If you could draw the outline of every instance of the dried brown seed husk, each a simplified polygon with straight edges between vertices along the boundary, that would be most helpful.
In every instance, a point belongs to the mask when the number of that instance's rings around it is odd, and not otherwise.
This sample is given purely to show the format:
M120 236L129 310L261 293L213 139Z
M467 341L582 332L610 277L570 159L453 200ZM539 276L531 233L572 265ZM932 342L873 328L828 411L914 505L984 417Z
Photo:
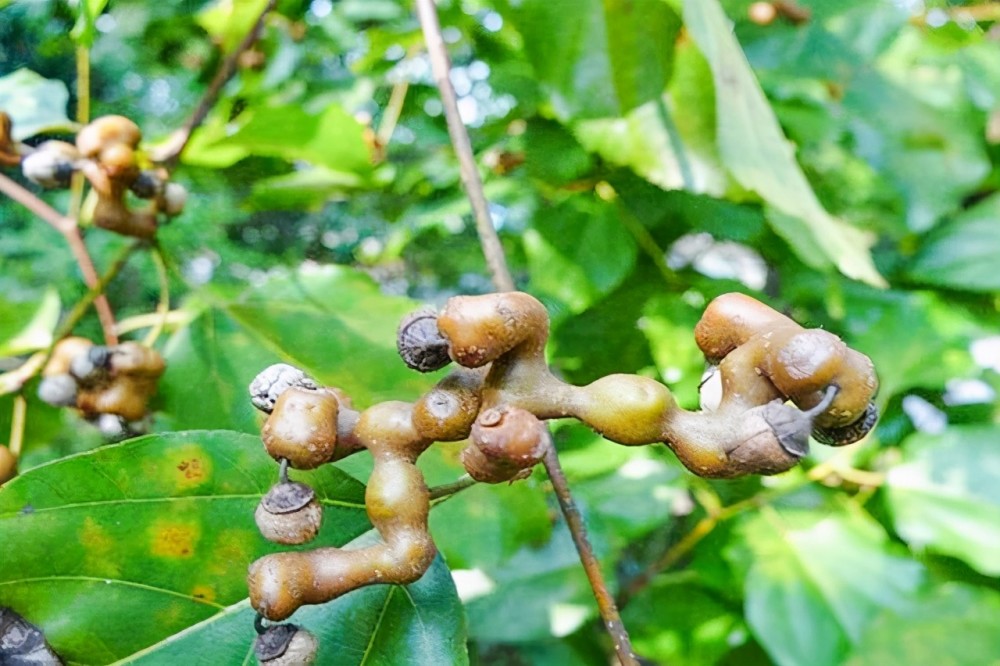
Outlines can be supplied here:
M307 543L316 537L321 525L323 512L312 488L305 484L294 482L286 482L275 485L261 500L255 512L255 520L262 535L271 542L292 545Z
M290 387L276 401L274 409L262 428L262 440L267 451L275 460L288 459L290 465L297 469L312 469L332 460L335 454L337 445L337 423L339 404L335 396L327 391Z
M0 664L7 666L59 666L64 663L47 642L41 630L9 608L0 606Z
M870 403L862 416L854 422L845 426L828 428L818 427L813 430L812 434L815 440L824 445L837 447L852 444L864 438L875 426L879 417L879 411L875 403Z
M425 308L409 314L403 318L397 331L397 351L404 362L409 368L422 372L431 372L447 366L451 361L448 351L448 343L438 328L436 310Z

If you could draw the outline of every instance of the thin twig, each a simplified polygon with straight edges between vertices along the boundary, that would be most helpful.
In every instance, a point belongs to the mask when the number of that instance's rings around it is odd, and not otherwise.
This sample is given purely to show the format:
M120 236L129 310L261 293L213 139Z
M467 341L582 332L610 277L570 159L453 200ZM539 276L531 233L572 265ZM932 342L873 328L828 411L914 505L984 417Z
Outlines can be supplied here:
M51 226L63 236L80 268L85 283L89 289L93 289L98 282L98 274L84 242L77 223L75 219L61 214L27 189L5 175L0 173L0 192L5 194ZM114 315L105 296L100 292L92 302L98 315L106 343L110 345L117 344Z
M172 137L171 144L158 159L169 167L175 164L188 144L194 131L201 125L217 101L222 89L235 73L240 55L251 47L260 38L267 15L274 9L277 0L269 0L245 37L223 61L202 97L198 105L184 124Z
M8 447L10 452L15 458L19 458L23 443L26 424L27 401L22 394L15 396L14 401L11 422L11 429Z
M456 94L449 78L451 65L442 34L434 0L416 0L418 18L422 28L433 74L441 95L443 107L450 137L459 161L461 178L474 213L477 231L494 286L497 291L513 291L515 286L507 264L503 248L491 217L468 134L459 114Z
M619 614L614 598L604 581L600 566L587 537L586 527L579 511L572 497L554 445L550 436L543 462L551 480L555 493L577 549L582 564L598 604L599 611L605 626L614 641L614 647L622 666L638 666L638 661L631 644L630 639Z
M170 309L169 277L167 273L166 263L162 248L158 243L154 243L151 254L158 278L159 288L159 298L156 313L158 317L154 325L143 340L143 346L152 347L166 325Z
M453 482L432 487L429 490L431 501L439 500L449 497L459 492L476 484L476 481L467 474Z
M380 121L376 134L379 145L383 146L387 146L390 141L401 114L409 86L409 82L403 78L393 86L385 111Z
M416 0L416 6L436 83L440 92L450 137L459 161L462 181L475 216L477 231L494 287L498 291L513 291L515 287L499 237L494 227L468 134L459 114L456 95L450 79L450 62L444 42L434 0ZM544 463L595 596L602 619L615 644L615 649L624 666L637 664L628 635L604 579L598 562L586 533L586 528L572 498L566 478L549 434L549 441Z

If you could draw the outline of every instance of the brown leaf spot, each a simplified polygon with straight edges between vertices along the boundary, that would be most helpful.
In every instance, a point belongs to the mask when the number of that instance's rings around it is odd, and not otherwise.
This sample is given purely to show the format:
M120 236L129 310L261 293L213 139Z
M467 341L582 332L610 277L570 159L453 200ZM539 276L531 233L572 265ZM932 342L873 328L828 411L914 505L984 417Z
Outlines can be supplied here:
M150 551L154 556L173 558L189 558L193 556L200 533L200 528L197 524L159 521L150 527L150 534L151 538Z

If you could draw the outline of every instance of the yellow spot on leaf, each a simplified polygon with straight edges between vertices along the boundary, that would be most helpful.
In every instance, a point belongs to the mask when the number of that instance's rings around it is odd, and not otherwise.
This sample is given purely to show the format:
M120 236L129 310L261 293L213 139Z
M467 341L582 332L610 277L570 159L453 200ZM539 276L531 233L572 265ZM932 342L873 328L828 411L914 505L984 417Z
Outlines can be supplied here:
M88 515L83 521L78 537L79 542L84 552L84 568L92 575L98 576L117 577L121 573L117 555L120 551L115 539L108 532L106 528L101 525Z
M197 542L200 536L200 526L195 523L158 521L149 527L150 541L150 551L154 556L173 558L189 558L194 556Z
M214 602L216 597L215 589L212 586L201 584L194 586L191 591L191 596L208 602Z
M181 491L196 488L210 481L212 474L212 462L202 447L194 442L173 447L164 459L165 469L172 479L177 490Z

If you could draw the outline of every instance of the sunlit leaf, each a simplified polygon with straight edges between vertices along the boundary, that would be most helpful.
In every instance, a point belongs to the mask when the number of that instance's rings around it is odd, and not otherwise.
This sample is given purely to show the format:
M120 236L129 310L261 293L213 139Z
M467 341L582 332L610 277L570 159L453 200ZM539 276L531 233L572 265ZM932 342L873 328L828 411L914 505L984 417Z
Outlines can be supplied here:
M851 645L859 641L871 620L884 608L903 609L911 602L925 578L922 565L894 553L880 525L858 516L800 512L781 514L770 511L746 521L742 529L753 557L745 582L745 610L747 623L772 658L783 666L793 666L805 663L822 666L839 664Z
M70 457L28 471L0 489L0 605L10 606L41 627L60 656L81 663L105 663L124 657L218 613L246 595L246 567L259 556L279 548L260 537L253 520L255 506L277 477L277 465L264 451L258 437L223 431L191 431L149 436ZM313 486L325 508L323 526L313 545L342 545L369 528L363 502L364 486L331 465L311 473L299 475Z
M816 267L832 264L847 276L876 285L886 284L875 268L868 247L873 243L867 234L831 216L819 202L795 159L793 150L782 133L773 113L734 36L728 21L716 0L700 0L684 2L685 25L711 65L716 92L717 140L723 163L741 185L758 193L776 212L770 221L775 230L792 246L803 260Z
M671 73L673 44L680 27L679 16L661 0L528 0L518 4L513 17L524 39L526 55L549 92L556 114L563 119L586 117L618 116L658 96L663 92Z
M909 607L899 610L885 610L875 618L845 666L881 666L892 663L904 663L910 666L937 666L943 664L996 666L1000 661L1000 596L991 590L952 583L937 587Z
M908 272L910 276L922 283L966 291L993 293L1000 289L1000 272L996 271L996 259L1000 253L1000 195L995 194L974 207L965 211L930 235L915 258Z
M60 312L60 302L56 289L47 289L39 303L9 303L0 298L0 358L22 354L46 348L52 343L52 335L57 325Z
M1000 470L1000 461L995 452L1000 437L1000 428L993 426L953 426L940 435L916 434L907 439L903 451L904 461L889 470L886 481L886 497L892 511L896 530L915 549L927 549L958 557L985 574L993 576L1000 574L1000 486L995 482Z

